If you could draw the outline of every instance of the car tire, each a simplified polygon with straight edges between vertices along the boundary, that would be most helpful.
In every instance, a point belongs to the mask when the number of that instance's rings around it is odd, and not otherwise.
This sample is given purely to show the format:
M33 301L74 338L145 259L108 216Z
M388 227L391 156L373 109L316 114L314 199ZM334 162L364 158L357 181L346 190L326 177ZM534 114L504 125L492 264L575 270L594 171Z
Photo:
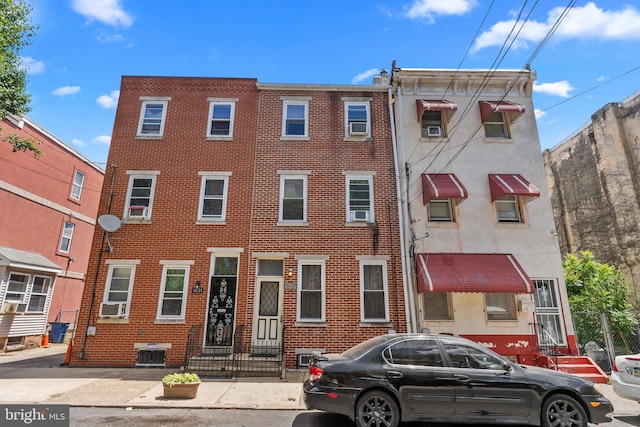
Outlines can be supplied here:
M397 427L400 421L400 410L395 400L387 393L378 390L374 390L368 392L361 396L356 405L356 424L360 427Z
M542 427L562 426L581 427L587 427L588 423L588 419L584 408L573 398L567 395L561 394L554 394L545 400L541 412L541 423Z

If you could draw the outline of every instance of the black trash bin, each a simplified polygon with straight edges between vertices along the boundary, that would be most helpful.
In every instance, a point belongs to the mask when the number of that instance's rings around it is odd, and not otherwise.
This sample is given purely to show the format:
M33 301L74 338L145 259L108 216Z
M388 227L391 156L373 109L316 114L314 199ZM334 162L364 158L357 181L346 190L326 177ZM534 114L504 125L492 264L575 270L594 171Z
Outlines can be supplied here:
M69 326L69 323L55 322L51 322L50 339L51 343L63 343L67 330Z

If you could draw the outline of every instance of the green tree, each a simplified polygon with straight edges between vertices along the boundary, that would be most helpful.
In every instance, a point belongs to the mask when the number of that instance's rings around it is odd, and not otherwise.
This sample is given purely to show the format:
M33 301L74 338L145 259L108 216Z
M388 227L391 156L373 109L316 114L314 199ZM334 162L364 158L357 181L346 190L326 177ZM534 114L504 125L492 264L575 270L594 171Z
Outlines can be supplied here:
M563 264L565 281L569 298L569 304L572 312L588 312L605 313L612 329L612 334L616 335L624 341L624 345L628 348L627 337L634 333L637 321L631 310L631 305L629 301L631 294L631 288L626 281L621 270L615 266L596 262L593 253L589 251L582 251L579 257L570 254L565 257ZM596 327L596 323L590 325L588 321L582 326L587 329ZM579 334L581 325L576 325Z
M27 91L27 70L23 67L20 55L21 49L30 44L36 28L32 23L29 15L32 8L21 0L0 0L0 121L4 120L8 114L19 115L29 112L30 97ZM0 139L13 145L13 151L31 151L37 157L43 153L37 146L38 142L32 139L25 139L13 134L6 135L0 133Z

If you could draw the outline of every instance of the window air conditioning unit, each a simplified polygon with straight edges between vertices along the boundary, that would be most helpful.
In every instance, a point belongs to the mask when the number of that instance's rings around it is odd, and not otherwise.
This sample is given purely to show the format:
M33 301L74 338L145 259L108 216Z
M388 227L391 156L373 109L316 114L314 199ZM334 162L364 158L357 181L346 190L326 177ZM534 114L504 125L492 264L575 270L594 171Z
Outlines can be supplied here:
M427 129L427 135L430 137L438 137L442 135L442 128L439 126L428 126Z
M368 223L370 214L369 211L359 210L355 210L357 211L351 211L351 216L353 221L364 221Z
M100 317L125 317L126 313L126 303L122 302L123 303L102 303L100 306Z
M349 125L349 134L353 136L362 136L367 134L367 123L365 122L350 122Z
M149 208L145 206L130 206L128 210L128 218L133 219L147 219L148 217L148 212Z
M2 312L5 313L16 313L18 309L18 303L12 302L5 302L2 308Z

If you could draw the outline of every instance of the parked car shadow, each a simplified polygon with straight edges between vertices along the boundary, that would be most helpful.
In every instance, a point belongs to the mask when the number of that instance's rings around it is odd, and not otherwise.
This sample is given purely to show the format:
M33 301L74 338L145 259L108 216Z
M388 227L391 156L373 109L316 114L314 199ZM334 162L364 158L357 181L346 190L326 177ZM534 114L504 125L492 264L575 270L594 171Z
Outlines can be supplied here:
M346 416L318 411L310 411L299 414L293 421L292 427L355 427L355 424ZM460 426L460 424L416 422L412 422L410 423L400 423L400 427L453 427ZM640 427L640 424L631 424L631 425ZM528 427L526 426L516 426L511 427ZM493 427L490 425L486 425L486 427ZM630 417L633 418L640 419L637 417ZM615 418L620 419L620 417Z
M614 416L614 419L625 423L631 426L638 426L640 427L640 416Z

